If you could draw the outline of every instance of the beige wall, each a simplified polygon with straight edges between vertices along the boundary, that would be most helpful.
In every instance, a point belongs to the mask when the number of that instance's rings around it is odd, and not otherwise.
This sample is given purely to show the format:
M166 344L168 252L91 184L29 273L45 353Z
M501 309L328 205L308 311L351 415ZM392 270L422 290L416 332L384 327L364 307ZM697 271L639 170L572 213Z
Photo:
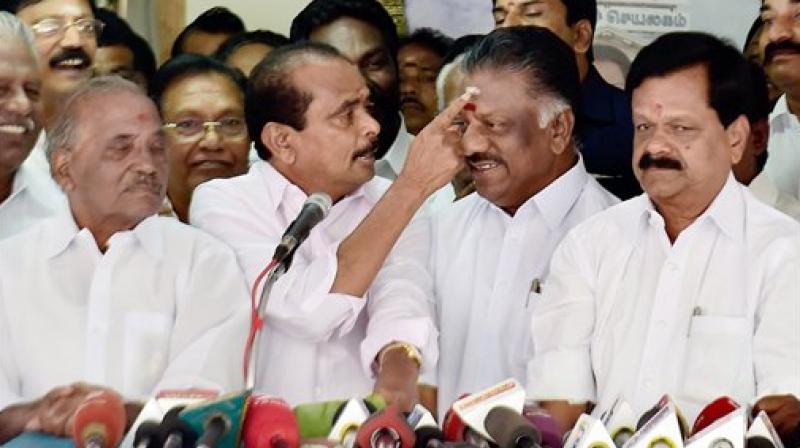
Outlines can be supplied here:
M311 0L186 0L186 23L190 23L195 18L204 11L215 6L225 6L240 16L244 21L248 29L266 29L281 33L288 36L291 21L299 11L308 4Z

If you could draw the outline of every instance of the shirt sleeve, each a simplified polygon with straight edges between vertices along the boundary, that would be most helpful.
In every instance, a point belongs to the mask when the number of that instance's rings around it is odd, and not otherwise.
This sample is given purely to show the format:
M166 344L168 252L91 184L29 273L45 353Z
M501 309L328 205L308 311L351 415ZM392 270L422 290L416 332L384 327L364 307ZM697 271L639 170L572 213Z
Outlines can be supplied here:
M528 396L536 400L565 400L575 403L596 402L596 390L592 368L590 348L595 318L594 270L591 266L590 254L586 254L587 242L581 241L573 229L556 249L552 258L548 282L543 286L541 303L534 309L532 323L534 355L528 364Z
M156 390L191 387L208 388L223 392L241 389L244 383L243 364L244 347L249 328L249 307L245 283L232 252L220 243L207 237L200 240L190 261L181 294L176 301L176 313L170 344L169 364Z
M337 331L347 333L352 328L365 304L364 299L343 294L329 293L336 275L338 264L335 245L329 243L320 232L312 231L308 239L296 252L291 267L276 283L270 294L266 312L265 325L270 325L299 339L314 343L326 341ZM233 248L240 266L244 272L249 292L259 275L269 262L286 226L280 223L275 212L270 216L262 210L252 210L252 206L229 192L223 190L212 183L199 186L193 195L190 213L191 223L219 238ZM264 285L263 280L256 291L259 297Z
M756 313L753 350L757 397L782 394L793 394L800 398L800 234L787 242L776 243L778 253L771 253L766 261L768 266L764 276L762 295Z
M422 372L435 372L438 358L438 332L434 323L433 282L427 267L428 254L430 246L430 227L427 217L419 216L413 220L403 232L390 253L368 292L367 309L369 316L366 337L361 346L361 358L363 367L368 376L372 376L372 364L379 351L386 345L394 341L406 342L418 348L423 358Z
M20 378L14 354L9 327L7 320L7 309L3 289L2 281L0 279L0 411L8 406L21 401L19 390Z

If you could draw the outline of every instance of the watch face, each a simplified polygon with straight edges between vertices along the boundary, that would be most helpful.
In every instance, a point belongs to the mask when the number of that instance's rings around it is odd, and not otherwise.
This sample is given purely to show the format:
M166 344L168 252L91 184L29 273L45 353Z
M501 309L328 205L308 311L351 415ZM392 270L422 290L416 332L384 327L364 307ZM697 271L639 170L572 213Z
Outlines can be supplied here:
M720 438L715 440L709 444L709 448L734 448L734 444L729 440L725 438Z

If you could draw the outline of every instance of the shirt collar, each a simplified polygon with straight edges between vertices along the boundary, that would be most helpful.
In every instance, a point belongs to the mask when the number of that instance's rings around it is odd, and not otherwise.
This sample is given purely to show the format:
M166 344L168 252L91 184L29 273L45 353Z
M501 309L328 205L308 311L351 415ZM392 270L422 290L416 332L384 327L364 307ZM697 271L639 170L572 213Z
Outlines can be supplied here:
M389 165L396 175L398 175L402 169L405 162L408 150L413 137L407 130L404 119L400 113L401 118L401 122L396 136L393 143L387 152L381 160L385 160Z
M551 183L532 198L543 217L549 229L554 230L560 227L563 221L579 197L588 179L588 174L585 168L582 158L579 156L577 163L565 173Z
M70 209L66 208L54 216L46 230L51 236L52 240L45 254L46 258L52 258L66 251L70 244L81 234L86 234L94 241L93 237L88 229L79 229ZM109 240L110 244L129 235L133 236L147 253L156 259L161 259L163 255L163 237L157 216L152 216L143 220L133 229L115 233Z
M796 126L800 126L800 121L789 111L787 100L787 95L784 93L777 101L769 117L770 126L777 126L781 122L785 123L789 126L792 122Z
M692 224L706 220L713 222L721 231L737 242L742 240L744 236L745 214L744 196L742 192L743 188L730 173L723 187L705 211ZM653 223L658 222L663 227L663 218L658 212L649 197L645 193L632 200L641 202L643 218Z

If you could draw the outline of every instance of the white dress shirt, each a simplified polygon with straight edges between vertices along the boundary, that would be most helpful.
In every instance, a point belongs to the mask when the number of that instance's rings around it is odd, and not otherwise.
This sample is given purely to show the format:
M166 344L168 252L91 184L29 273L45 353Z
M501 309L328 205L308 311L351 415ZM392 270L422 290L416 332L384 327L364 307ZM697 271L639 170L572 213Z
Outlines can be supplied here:
M396 179L403 167L411 144L415 137L407 131L404 119L400 113L401 123L394 141L391 146L383 157L375 162L375 175L392 181Z
M49 216L66 207L66 200L62 192L50 177L42 177L31 168L23 164L14 176L10 196L0 203L0 240L29 229L37 222Z
M437 332L432 319L431 282L422 260L428 248L429 236L421 225L403 233L364 298L329 293L337 271L337 249L342 240L348 236L369 212L385 191L390 182L376 177L334 205L326 218L312 230L307 240L299 247L289 271L281 277L272 291L267 308L256 382L257 390L284 398L291 404L332 399L350 398L371 393L374 381L371 371L372 362L382 347L395 340L405 341L419 347L424 359L423 368L434 366L438 355L436 346ZM202 184L194 191L189 220L195 225L219 237L233 248L250 286L269 261L285 230L298 214L308 196L265 161L254 163L247 174L229 179L215 179Z
M626 400L639 415L654 405L662 394L669 393L691 423L704 405L725 394L743 405L763 395L789 393L800 396L800 235L800 224L757 200L731 176L707 210L670 244L662 218L646 195L638 196L592 217L572 230L553 254L550 276L541 304L534 312L533 325L535 354L529 366L529 395L537 400L564 399L576 402L596 402L596 413L606 411L617 398Z
M205 233L168 218L149 217L132 230L114 233L104 254L100 252L91 231L79 230L66 206L63 212L43 221L31 230L0 242L0 387L0 409L14 402L37 399L54 387L80 381L112 387L128 399L141 400L164 388L203 387L226 391L241 387L243 380L241 362L247 327L229 328L235 314L248 313L246 285L231 250Z
M548 266L552 252L567 231L579 222L619 201L588 175L580 158L576 165L526 202L511 216L475 192L431 218L433 240L430 258L430 269L433 275L438 324L440 331L440 358L438 366L439 416L463 393L473 393L512 376L524 384L526 380L526 363L531 353L530 340L530 314L539 297L531 283L547 284Z
M780 191L765 171L761 171L750 183L748 187L755 197L770 206L786 214L796 220L800 222L800 201Z
M800 201L800 122L797 116L789 111L785 93L777 102L769 118L770 124L770 132L768 144L768 158L766 163L765 170L781 192Z

